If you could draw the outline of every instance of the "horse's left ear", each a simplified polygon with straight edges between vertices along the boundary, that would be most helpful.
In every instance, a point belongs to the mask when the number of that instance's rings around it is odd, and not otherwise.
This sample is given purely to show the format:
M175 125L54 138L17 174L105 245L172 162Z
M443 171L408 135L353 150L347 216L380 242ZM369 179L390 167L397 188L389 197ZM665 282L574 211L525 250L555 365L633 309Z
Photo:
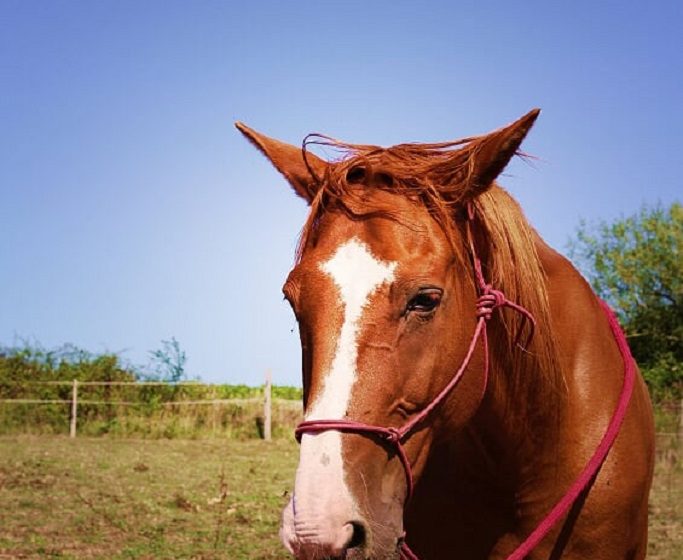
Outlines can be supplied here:
M234 124L246 138L269 159L279 172L285 176L297 194L303 198L310 204L319 189L318 178L323 178L329 164L311 153L307 154L305 162L301 148L279 141L257 132L240 122ZM311 170L316 174L317 178L312 175Z
M465 166L465 180L468 198L473 197L487 190L517 152L522 142L533 125L540 112L540 109L534 109L513 123L495 131L473 140L472 144L463 150L466 160L459 163ZM458 158L459 153L457 151L454 157Z

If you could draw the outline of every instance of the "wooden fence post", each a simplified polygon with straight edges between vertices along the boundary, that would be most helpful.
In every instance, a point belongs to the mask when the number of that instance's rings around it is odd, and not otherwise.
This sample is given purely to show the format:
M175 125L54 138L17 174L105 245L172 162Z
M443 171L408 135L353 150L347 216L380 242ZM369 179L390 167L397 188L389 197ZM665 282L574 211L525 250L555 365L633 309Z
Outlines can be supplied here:
M271 440L272 417L272 373L270 369L266 370L266 376L264 388L264 440L269 441Z
M76 438L77 418L77 411L78 389L78 381L74 378L72 389L71 411L70 426L70 438Z
M217 401L218 397L217 396L216 387L212 385L211 390L211 399L213 400L213 404L211 408L212 412L212 432L215 437L217 430L218 416L220 409Z

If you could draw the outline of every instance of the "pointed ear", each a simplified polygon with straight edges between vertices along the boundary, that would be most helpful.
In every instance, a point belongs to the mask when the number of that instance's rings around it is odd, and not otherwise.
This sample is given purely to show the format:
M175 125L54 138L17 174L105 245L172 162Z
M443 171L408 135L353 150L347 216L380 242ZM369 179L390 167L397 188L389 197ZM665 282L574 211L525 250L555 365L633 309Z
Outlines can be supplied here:
M301 148L270 138L253 130L240 122L236 122L235 126L253 145L267 157L279 172L283 174L298 195L302 197L310 204L319 188L316 178L312 176L304 158ZM319 179L325 176L328 163L311 153L307 153L306 160Z
M464 149L454 154L455 164L462 165L465 175L462 179L466 185L467 194L471 197L476 196L487 190L517 152L522 142L533 125L540 112L540 109L534 109L513 123L474 140Z

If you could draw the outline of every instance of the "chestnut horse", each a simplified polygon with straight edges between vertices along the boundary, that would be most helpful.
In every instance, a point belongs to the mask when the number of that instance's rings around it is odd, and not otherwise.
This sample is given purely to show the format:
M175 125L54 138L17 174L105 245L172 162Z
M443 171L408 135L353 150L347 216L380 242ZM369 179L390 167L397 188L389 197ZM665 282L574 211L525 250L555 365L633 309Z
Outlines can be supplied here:
M624 400L625 374L636 372L620 331L579 273L532 230L517 203L495 181L519 147L538 115L537 109L512 124L489 134L440 144L402 144L388 148L347 144L316 134L312 140L342 152L329 162L309 152L310 136L301 149L267 137L237 122L238 129L268 158L310 206L293 269L283 288L299 323L302 351L305 421L298 430L301 448L293 495L282 516L281 539L297 559L347 558L494 559L637 559L646 555L648 496L653 470L654 437L651 404L641 376L630 377L631 401ZM590 460L621 406L620 429L605 461L598 463L552 527L527 551L516 550L562 498Z

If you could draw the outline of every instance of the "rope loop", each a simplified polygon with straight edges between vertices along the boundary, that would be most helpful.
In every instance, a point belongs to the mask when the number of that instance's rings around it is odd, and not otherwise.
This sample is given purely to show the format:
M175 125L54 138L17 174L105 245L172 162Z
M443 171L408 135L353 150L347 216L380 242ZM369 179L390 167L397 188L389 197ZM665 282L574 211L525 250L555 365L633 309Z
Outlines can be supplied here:
M476 309L476 316L479 318L483 318L487 321L491 319L492 314L494 309L504 306L508 304L508 300L502 291L494 289L490 284L486 284L482 289L482 293L477 300Z

